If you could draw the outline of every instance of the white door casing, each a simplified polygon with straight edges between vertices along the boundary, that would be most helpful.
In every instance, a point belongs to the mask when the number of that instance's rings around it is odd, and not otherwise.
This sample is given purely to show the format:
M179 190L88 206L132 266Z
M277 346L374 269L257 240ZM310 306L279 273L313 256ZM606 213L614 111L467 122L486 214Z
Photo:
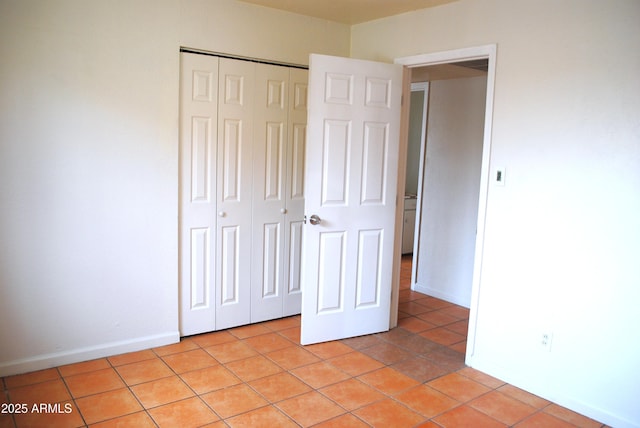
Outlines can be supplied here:
M215 267L216 200L215 175L217 124L218 58L182 53L181 57L180 130L180 172L181 176L180 209L180 334L187 335L213 330L215 326L214 272Z
M394 62L409 68L479 59L488 59L488 63L486 97L480 187L473 275L469 325L467 336L467 342L465 363L473 367L475 348L477 323L481 290L482 264L487 206L488 187L489 187L491 143L493 116L493 104L495 85L497 48L495 44L487 45L398 58Z
M394 238L396 219L401 100L403 68L398 65L311 54L310 61L305 196L305 244L303 248L303 281L301 344L307 344L385 331L389 328L393 270ZM311 224L311 215L316 215L322 220L316 225Z

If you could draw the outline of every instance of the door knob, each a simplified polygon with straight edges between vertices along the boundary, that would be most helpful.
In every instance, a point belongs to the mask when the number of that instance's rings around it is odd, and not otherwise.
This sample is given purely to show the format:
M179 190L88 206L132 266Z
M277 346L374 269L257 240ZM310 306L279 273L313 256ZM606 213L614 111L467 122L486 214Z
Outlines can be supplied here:
M225 217L226 213L223 211L221 211L218 213L219 217Z
M311 215L309 221L311 225L316 225L320 224L321 220L319 216L314 214L315 215Z

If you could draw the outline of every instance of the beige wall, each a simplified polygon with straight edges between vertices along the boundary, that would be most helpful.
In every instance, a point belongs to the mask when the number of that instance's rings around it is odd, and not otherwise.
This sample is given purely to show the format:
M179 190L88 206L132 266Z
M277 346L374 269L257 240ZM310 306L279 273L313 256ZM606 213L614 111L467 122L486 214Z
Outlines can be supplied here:
M0 2L0 212L0 376L178 341L178 95L180 46L294 63L307 64L309 52L349 55L349 27L227 0L204 1L150 0L27 0Z
M353 27L346 26L229 1L127 0L101 1L69 0L0 1L0 346L0 375L138 349L177 340L178 49L182 46L304 64L309 52L358 57L388 61L401 56L496 42L498 50L491 163L507 168L506 186L489 190L477 342L471 362L480 369L617 426L640 426L638 363L640 352L634 326L640 325L637 259L640 252L640 163L639 126L640 4L637 0L462 0L439 7ZM542 351L538 344L541 331L553 331L552 352Z
M180 45L186 47L204 49L225 53L297 64L308 65L309 53L321 53L331 55L348 56L350 45L350 26L321 20L231 0L180 0L179 35Z
M415 290L468 308L471 302L472 280L473 274L482 158L487 80L486 76L430 81L424 177L421 182L420 243L418 247Z
M507 168L505 187L489 185L475 347L469 360L477 368L615 426L640 426L640 410L635 397L640 396L640 344L632 326L639 326L640 272L637 268L640 251L640 120L640 78L640 2L633 0L600 1L596 0L462 0L438 7L352 27L352 57L390 61L398 57L497 43L497 56L490 166ZM540 345L543 332L554 334L550 353Z

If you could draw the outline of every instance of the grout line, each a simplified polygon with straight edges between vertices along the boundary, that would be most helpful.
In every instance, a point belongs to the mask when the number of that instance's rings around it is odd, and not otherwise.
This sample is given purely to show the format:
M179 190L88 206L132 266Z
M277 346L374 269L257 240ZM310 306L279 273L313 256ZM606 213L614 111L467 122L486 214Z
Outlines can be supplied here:
M468 324L468 311L466 317L460 318L447 312L459 313L453 304L435 307L427 306L426 301L434 298L423 295L408 288L401 288L401 307L405 306L410 312L399 311L399 320L421 319L420 315L431 313L440 313L456 319L453 321L415 332L410 331L400 326L386 332L371 335L376 341L366 342L357 342L344 339L335 341L349 347L348 353L323 357L285 335L285 331L295 328L300 328L300 315L285 318L297 318L291 327L287 323L276 320L265 321L254 325L262 325L265 329L250 330L240 333L239 329L248 326L241 326L223 330L230 334L234 342L241 343L255 351L256 355L240 358L232 362L260 356L279 368L279 374L287 373L307 386L310 390L273 402L249 383L271 375L263 376L247 381L239 377L227 367L229 363L223 363L207 351L208 347L232 342L215 343L215 345L203 346L190 337L182 338L175 350L160 356L158 350L165 347L150 348L153 358L122 364L116 366L106 357L110 368L115 371L126 388L156 427L158 425L151 415L149 410L197 397L223 424L228 425L227 421L244 414L268 407L272 407L280 414L297 425L301 424L279 407L279 403L313 392L337 406L343 413L332 418L319 422L323 423L349 415L366 424L370 424L356 414L357 411L386 400L390 400L421 416L424 422L430 421L435 424L434 419L461 406L467 406L475 400L493 392L498 392L528 406L535 408L535 412L515 423L520 423L540 413L544 413L567 423L571 422L546 411L553 403L548 403L539 408L501 391L499 389L509 384L503 382L494 387L477 380L470 376L471 372L461 372L467 367L464 363L464 354L452 347L466 341L466 335L462 335L464 339L449 345L440 344L421 335L427 331L440 328L461 335L450 328L454 324L466 321ZM133 391L131 387L156 381L164 377L129 386L117 369L123 366L152 360L158 360L168 367L171 373L190 390L193 396L147 409ZM163 358L195 350L203 350L216 363L227 370L238 379L239 383L199 394L183 379L181 375L208 368L204 367L178 374ZM223 419L203 397L207 393L243 385L266 401L266 404L257 407ZM326 388L349 380L355 380L381 394L381 398L349 410L321 391ZM425 386L450 398L455 402L454 406L435 415L426 416L398 399L399 394ZM430 382L452 374L456 374L486 387L488 390L475 397L461 401L429 385ZM388 393L360 379L364 375L386 368L390 369L399 375L408 377L418 383L402 390ZM323 363L347 375L347 378L316 388L306 382L292 371L318 363ZM353 375L333 364L330 360L350 353L356 353L372 359L380 363L381 367ZM423 358L444 370L443 374L424 380L408 375L397 369L397 365L412 358ZM279 364L268 354L289 348L289 347L303 350L310 353L318 361L308 362L288 369ZM273 333L287 341L287 347L262 351L250 344L249 339ZM384 345L396 348L408 354L397 360L386 359L382 361L367 352L380 345ZM463 367L452 369L438 363L438 358L431 359L426 356L439 352L443 353L454 352L461 355ZM414 339L423 338L428 345L425 352L420 353L410 350L406 342L398 340L403 338ZM87 423L60 369L56 366L56 373L63 382L86 428ZM1 377L1 386L7 401L11 400L5 377ZM179 346L181 342L189 342L196 346L190 349L183 349ZM425 312L413 313L412 306L426 308ZM18 427L13 415L11 419L14 427ZM497 421L494 417L470 406L480 412ZM202 333L202 335L214 334L219 332ZM365 346L355 346L359 343L365 343ZM117 417L130 415L136 412ZM244 335L248 332L249 336Z
M88 424L77 403L76 399L70 389L67 383L66 379L62 374L60 370L60 366L59 366L55 368L67 391L83 423L83 426L87 428Z
M10 404L11 403L12 403L8 388L5 381L5 377L1 377L0 380L2 382L0 385L2 387L2 391L5 397L5 401ZM15 414L12 413L8 416L12 424L12 427L17 427L17 424L15 420Z
M140 406L142 410L149 418L154 425L158 428L158 425L155 420L131 388L131 385L128 384L114 365L107 358L107 361L116 373L123 383L125 387L133 397ZM112 418L106 420L111 420L137 413L139 412L135 412L127 415L123 415ZM157 354L156 357L157 359ZM105 421L100 421L103 422Z

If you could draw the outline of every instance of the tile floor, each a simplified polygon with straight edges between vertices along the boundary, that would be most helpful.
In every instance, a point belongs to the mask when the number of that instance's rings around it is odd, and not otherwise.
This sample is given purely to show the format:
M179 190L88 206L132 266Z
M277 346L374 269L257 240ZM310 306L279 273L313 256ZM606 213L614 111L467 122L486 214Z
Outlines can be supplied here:
M298 344L300 321L298 316L189 337L177 344L2 378L0 402L5 411L17 404L26 404L29 411L23 414L0 414L0 428L17 427L262 427L312 426L323 427L506 427L600 427L604 425L463 365L469 310L410 290L410 259L403 261L399 326L389 332L304 347ZM41 412L35 412L32 405L46 404Z

